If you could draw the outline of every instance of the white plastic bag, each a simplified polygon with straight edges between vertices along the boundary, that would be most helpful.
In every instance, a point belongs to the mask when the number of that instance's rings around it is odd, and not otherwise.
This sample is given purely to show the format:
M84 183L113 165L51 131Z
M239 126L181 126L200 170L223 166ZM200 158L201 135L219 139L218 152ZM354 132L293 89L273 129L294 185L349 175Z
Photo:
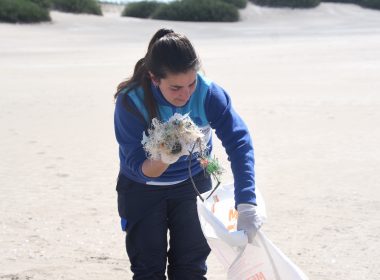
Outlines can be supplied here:
M198 213L203 232L212 251L216 256L225 268L227 272L227 278L231 280L306 280L308 279L300 269L292 262L259 230L252 244L248 244L247 236L241 231L236 231L237 217L237 212L234 207L234 191L233 184L222 186L213 194L213 196L203 203L199 198L198 201ZM258 206L257 211L264 221L266 217L265 204L260 192L256 189L257 202Z

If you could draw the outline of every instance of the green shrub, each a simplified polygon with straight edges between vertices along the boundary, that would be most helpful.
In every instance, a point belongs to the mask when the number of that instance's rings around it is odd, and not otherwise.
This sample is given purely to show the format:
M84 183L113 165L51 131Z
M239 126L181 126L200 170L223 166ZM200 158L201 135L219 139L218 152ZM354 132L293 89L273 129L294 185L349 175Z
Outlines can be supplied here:
M340 3L357 3L360 1L358 0L321 0L321 2L325 2Z
M48 10L43 8L29 0L0 0L0 21L3 22L18 23L16 22L25 23L30 23L46 21L50 21L51 19Z
M102 15L101 7L100 6L96 0L52 0L53 8L64 12L75 13L84 13L98 15Z
M247 5L248 0L220 0L226 3L231 4L239 9L242 9L246 7Z
M368 8L376 9L380 9L380 0L361 0L360 3L361 6Z
M157 19L169 20L186 21L202 21L225 22L231 22L239 20L239 14L238 10L235 6L226 3L219 0L183 0L181 1L175 1L161 6L153 13L152 18Z
M263 6L278 7L301 8L310 8L318 6L320 2L320 0L250 0L255 4Z
M50 8L51 6L51 0L31 0L29 1L33 2L41 7L45 8L46 9Z
M141 1L137 2L132 2L127 4L124 9L122 13L122 16L134 17L141 18L150 18L153 13L159 6L163 5L163 3L154 1Z
M322 2L328 2L345 3L350 3L359 5L363 7L375 9L380 9L380 0L322 0Z

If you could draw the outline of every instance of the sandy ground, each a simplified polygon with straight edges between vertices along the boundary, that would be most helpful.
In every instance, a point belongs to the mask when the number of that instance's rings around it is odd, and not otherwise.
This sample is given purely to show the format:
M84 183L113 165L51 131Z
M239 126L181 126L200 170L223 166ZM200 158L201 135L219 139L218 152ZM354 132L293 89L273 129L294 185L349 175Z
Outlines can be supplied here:
M380 129L380 12L351 5L324 4L311 10L264 9L250 5L242 14L243 21L236 23L189 23L121 18L111 9L102 17L52 12L53 22L33 25L0 24L0 214L0 279L100 279L131 279L128 260L124 250L124 236L120 230L116 206L115 182L118 170L117 148L113 130L113 93L118 82L130 75L135 62L143 55L151 35L160 27L170 27L189 36L201 57L206 74L225 88L232 97L235 108L247 122L255 141L257 184L265 198L269 217L264 229L269 238L313 280L380 279ZM212 255L209 260L209 279L225 279L223 269ZM217 154L228 168L223 151L218 144ZM223 179L227 183L232 178L229 171Z

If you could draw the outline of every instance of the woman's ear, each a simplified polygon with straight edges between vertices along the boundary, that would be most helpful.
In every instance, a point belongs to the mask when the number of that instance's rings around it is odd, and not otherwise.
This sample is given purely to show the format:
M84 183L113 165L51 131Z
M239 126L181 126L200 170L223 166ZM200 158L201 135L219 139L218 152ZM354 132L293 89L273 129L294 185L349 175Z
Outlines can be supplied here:
M153 85L156 87L158 87L159 83L159 79L158 78L154 76L154 74L149 71L149 76Z

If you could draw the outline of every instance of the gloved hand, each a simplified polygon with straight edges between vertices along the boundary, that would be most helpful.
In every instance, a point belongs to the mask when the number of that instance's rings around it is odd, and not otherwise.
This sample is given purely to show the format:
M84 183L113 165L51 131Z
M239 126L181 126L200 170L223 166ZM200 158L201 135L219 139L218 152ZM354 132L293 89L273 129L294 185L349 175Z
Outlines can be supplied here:
M248 243L252 243L258 229L262 226L263 222L261 218L258 215L256 210L257 206L250 204L242 203L237 206L238 213L237 230L244 230L244 231L247 235L248 239Z
M160 154L160 160L165 163L168 164L172 164L176 162L180 157L185 155L189 155L189 151L188 151L181 145L179 145L177 149L169 151L169 150L162 151Z

